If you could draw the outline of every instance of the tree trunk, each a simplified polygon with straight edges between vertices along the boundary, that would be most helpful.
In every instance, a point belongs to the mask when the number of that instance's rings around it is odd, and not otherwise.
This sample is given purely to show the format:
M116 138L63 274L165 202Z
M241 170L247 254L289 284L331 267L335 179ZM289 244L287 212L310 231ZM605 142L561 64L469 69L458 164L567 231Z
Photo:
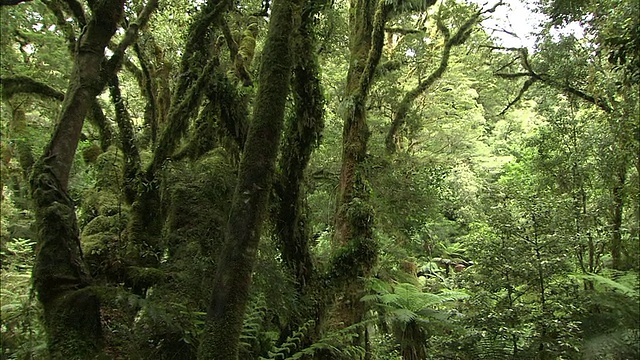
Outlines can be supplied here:
M99 94L104 86L101 76L101 70L104 58L104 49L115 32L123 10L123 0L101 2L93 8L93 17L79 40L72 75L56 129L43 155L35 165L31 181L32 196L34 201L38 246L33 272L34 286L44 310L45 329L47 333L50 357L54 359L87 359L99 349L102 338L98 297L89 287L91 279L83 258L73 202L67 194L69 174L85 117L95 96Z
M337 303L334 323L342 323L343 328L361 322L365 312L363 304L360 300L364 290L363 279L369 275L376 261L378 249L377 243L373 237L373 209L369 202L369 189L365 176L364 161L367 155L367 145L370 134L366 117L366 101L376 68L380 59L384 42L384 28L389 10L384 0L351 0L349 14L350 38L350 65L347 80L346 96L347 108L344 115L342 162L336 210L334 242L338 249L333 260L333 272L337 280L338 291L342 294ZM360 336L356 341L356 345L364 347L364 336Z
M298 6L291 0L276 0L273 5L268 32L262 56L261 70L258 81L258 89L254 112L238 173L238 180L230 211L230 216L225 233L225 244L221 252L215 275L212 298L208 308L205 330L202 337L199 350L199 359L209 359L230 360L238 358L239 339L242 328L244 312L248 298L253 268L261 233L261 227L266 210L283 123L285 104L288 92L291 69L291 50L290 37Z
M279 177L275 185L276 207L273 221L284 263L290 269L296 280L299 292L303 293L313 273L313 264L308 241L309 235L304 206L304 195L302 187L303 174L308 164L313 150L319 142L324 126L324 100L320 83L318 65L313 48L315 41L312 31L314 10L303 12L302 23L296 37L294 50L297 57L295 66L293 70L292 89L295 104L293 114L286 125L282 154L278 165Z
M623 270L622 251L622 236L621 232L624 206L624 196L623 192L626 179L626 168L625 164L621 164L615 175L613 188L612 191L613 202L611 224L612 232L611 245L612 267L617 270Z

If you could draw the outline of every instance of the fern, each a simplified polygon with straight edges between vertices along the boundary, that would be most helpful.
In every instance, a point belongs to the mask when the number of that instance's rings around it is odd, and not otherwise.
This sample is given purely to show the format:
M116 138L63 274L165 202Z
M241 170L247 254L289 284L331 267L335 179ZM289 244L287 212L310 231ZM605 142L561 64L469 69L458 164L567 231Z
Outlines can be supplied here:
M602 334L598 336L587 339L583 345L582 352L586 360L595 359L622 358L638 358L640 355L640 349L637 348L640 341L640 330L636 329L624 329L618 331Z
M496 360L508 358L513 355L512 352L512 345L507 340L499 338L495 338L491 339L485 338L477 342L474 357L478 359Z
M315 322L311 319L303 325L279 347L270 352L268 358L261 357L260 360L270 360L274 359L291 360L295 360L314 355L320 351L326 351L335 359L351 359L364 356L365 350L358 346L353 345L355 337L359 334L359 329L369 324L374 320L366 320L342 329L328 332L323 337L306 348L300 349L296 352L292 352L301 345L301 340L311 328L315 326Z
M262 341L263 341L263 325L266 314L266 301L263 294L254 297L251 302L244 317L243 328L240 337L240 354L244 354L247 359L252 354L259 354Z
M309 330L315 326L315 320L309 320L303 324L291 335L287 337L286 341L279 346L274 348L273 351L269 351L269 359L287 359L290 354L294 354L294 351L299 349L301 345L302 341L307 334Z
M38 305L31 290L31 268L34 260L33 249L34 242L27 239L14 239L5 243L6 249L1 255L5 259L0 274L0 332L1 344L0 351L3 358L43 358L46 351L46 344L44 330L38 320L42 315L41 309Z
M635 289L620 281L615 280L607 277L595 274L574 274L570 276L576 279L591 281L602 286L615 290L626 296L636 299L640 298L640 293L637 288ZM638 278L637 274L632 274L630 273L624 276L625 281L626 280L637 284Z

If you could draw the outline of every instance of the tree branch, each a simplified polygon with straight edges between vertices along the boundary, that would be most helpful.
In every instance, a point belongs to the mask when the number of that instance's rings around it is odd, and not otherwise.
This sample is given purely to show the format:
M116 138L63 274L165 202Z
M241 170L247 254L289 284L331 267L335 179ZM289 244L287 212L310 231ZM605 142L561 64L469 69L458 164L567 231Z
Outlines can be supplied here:
M0 84L2 87L1 99L9 99L17 94L34 94L55 99L62 102L64 98L64 93L53 88L45 84L25 76L15 76L17 77L0 78Z
M451 36L450 31L444 24L439 15L436 24L439 30L443 35L445 44L442 53L441 61L439 66L436 70L432 72L426 80L420 82L416 87L405 94L393 116L392 124L385 139L385 144L388 152L393 153L396 151L397 133L404 124L407 115L414 101L439 79L440 79L448 67L448 65L451 49L455 46L462 45L469 37L473 28L480 20L481 15L488 12L493 12L502 2L500 1L490 8L485 10L480 10L473 15L459 27L455 34Z
M55 0L51 1L41 0L53 14L57 21L57 26L61 29L65 36L67 40L68 49L72 55L74 54L76 45L76 39L74 30L72 25L66 21L66 17L67 17L63 11L59 2Z
M403 35L414 34L422 34L426 31L423 29L411 29L395 27L386 27L384 30L385 32L399 34Z
M384 0L380 0L377 5L374 16L373 27L371 36L372 42L365 66L361 78L360 77L359 92L355 95L363 99L365 99L373 80L373 75L381 57L384 39L384 30L388 15L391 9Z
M110 59L106 63L104 75L108 79L119 69L122 64L124 58L124 54L126 50L137 38L139 30L145 26L149 20L151 15L158 5L158 0L149 0L139 15L137 19L128 26L123 39L118 45Z
M86 17L82 4L80 3L76 0L60 0L66 3L73 15L77 21L80 28L82 28L87 25Z
M510 101L506 108L499 114L502 115L510 108L518 102L534 82L539 81L566 94L570 94L599 107L599 108L607 113L613 112L613 108L605 98L585 93L584 91L566 84L561 83L546 74L540 74L535 72L528 56L528 52L526 48L508 48L485 46L492 49L501 50L507 50L519 53L515 60L509 63L509 65L513 64L519 58L521 61L521 66L526 71L522 72L507 73L505 72L494 72L495 76L506 79L515 79L524 77L528 77L519 93L514 100ZM507 66L502 66L499 71Z
M4 6L17 5L24 2L29 2L33 0L0 0L0 6Z
M511 101L509 103L499 114L500 116L504 115L507 111L521 99L524 94L537 79L538 78L531 77L526 80L517 96Z

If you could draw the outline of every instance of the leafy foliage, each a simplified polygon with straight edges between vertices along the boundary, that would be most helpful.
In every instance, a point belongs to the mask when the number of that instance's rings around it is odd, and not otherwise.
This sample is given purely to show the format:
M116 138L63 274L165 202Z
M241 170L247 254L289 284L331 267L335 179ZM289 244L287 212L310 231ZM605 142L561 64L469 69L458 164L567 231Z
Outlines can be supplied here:
M318 40L293 62L320 64L313 84L300 79L296 92L287 98L288 132L302 131L309 123L299 94L322 92L323 101L314 102L314 114L323 114L324 126L313 127L314 150L300 151L300 139L287 137L284 148L304 163L299 169L299 206L308 214L286 225L306 238L290 247L309 259L284 258L275 224L266 224L253 263L249 304L243 317L239 359L368 359L375 360L547 358L630 359L639 357L640 186L638 129L638 1L587 1L545 0L536 5L548 16L534 49L513 51L499 47L487 29L473 25L450 50L447 69L414 99L396 136L397 152L389 155L384 142L404 97L437 70L447 39L480 9L460 1L368 1L301 2L308 25L295 36L311 31ZM271 14L271 2L241 1L221 13L215 2L169 0L160 7L124 59L124 69L118 73L123 106L128 113L133 134L119 133L107 93L97 96L97 112L104 115L103 127L86 121L73 165L68 193L76 208L84 258L93 276L91 289L100 295L105 359L195 359L205 328L206 314L237 176L250 119L256 110L256 78ZM2 359L43 359L48 357L41 308L32 294L30 277L36 252L29 184L31 166L52 134L71 69L70 48L81 34L80 18L66 5L75 2L52 0L0 7L2 104L0 126L1 213L0 222ZM349 54L354 45L354 11L381 5L388 13L380 59L362 110L368 144L357 170L359 193L342 206L351 223L367 229L367 236L340 247L335 236L336 206L343 167L343 120L355 102L345 95L344 84L351 79ZM123 139L141 153L133 204L124 197L127 161L123 153ZM157 229L134 223L135 212L157 215ZM340 307L361 309L364 317L345 321L335 314ZM338 283L365 285L366 291L349 300ZM131 23L144 1L128 1L124 23ZM41 85L32 93L10 88L18 82ZM570 22L579 22L584 34L561 31ZM158 202L152 206L140 200L157 189ZM306 283L290 270L297 259ZM125 34L120 28L113 43ZM361 48L364 61L370 49Z

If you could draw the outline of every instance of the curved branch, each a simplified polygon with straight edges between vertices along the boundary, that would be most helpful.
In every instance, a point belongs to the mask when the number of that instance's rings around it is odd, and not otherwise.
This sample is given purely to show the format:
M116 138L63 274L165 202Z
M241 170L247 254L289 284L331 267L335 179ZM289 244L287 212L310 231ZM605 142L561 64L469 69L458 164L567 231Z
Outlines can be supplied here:
M64 101L64 93L51 87L50 86L25 76L15 76L17 77L0 78L0 85L2 86L1 95L2 99L9 99L17 94L34 94L54 99L60 101Z
M151 15L158 5L158 0L149 0L134 22L130 23L125 33L123 40L119 43L112 56L107 62L105 67L106 71L104 75L108 79L121 67L124 57L124 53L129 46L134 43L138 36L139 30L145 26L149 20Z
M563 83L559 82L546 74L540 74L535 72L529 59L527 50L523 48L507 48L493 47L493 49L502 50L508 50L519 53L516 59L520 57L521 65L525 71L521 72L508 73L504 72L494 72L494 75L506 79L515 79L524 77L528 77L516 98L510 102L504 110L499 114L502 115L520 100L524 94L535 81L539 81L564 93L573 95L600 108L602 110L607 113L613 112L613 108L605 98L589 94L579 89ZM516 61L513 61L509 64L513 64ZM503 66L499 71L504 68Z
M526 80L518 94L499 114L501 116L505 114L510 108L518 102L529 88L534 84L537 79L533 77L530 77L530 78Z
M444 37L444 46L439 67L428 76L428 78L420 82L416 87L405 94L393 116L392 124L385 139L385 143L388 153L394 153L397 149L397 133L404 124L408 113L414 101L421 95L439 79L440 79L447 69L452 48L463 44L468 39L473 27L479 22L482 14L489 12L493 12L503 2L498 2L493 7L486 10L478 11L460 26L452 37L449 30L439 17L437 21L437 27Z

